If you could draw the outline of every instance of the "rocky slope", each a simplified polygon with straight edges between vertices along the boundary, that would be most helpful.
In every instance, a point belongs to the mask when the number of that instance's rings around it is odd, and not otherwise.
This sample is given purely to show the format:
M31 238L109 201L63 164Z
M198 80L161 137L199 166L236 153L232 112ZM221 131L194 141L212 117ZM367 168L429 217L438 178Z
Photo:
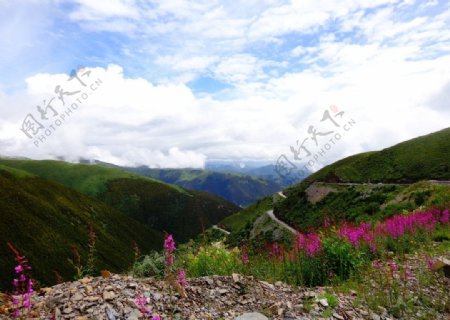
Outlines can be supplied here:
M163 281L150 278L135 278L123 275L114 275L106 277L86 278L73 282L63 283L50 288L44 288L33 295L33 307L26 319L75 319L80 320L97 319L114 320L125 319L130 320L145 319L136 304L136 298L142 295L149 298L146 307L151 308L153 316L157 315L164 319L235 319L240 320L261 319L330 319L337 320L360 319L382 320L397 319L383 308L372 310L364 303L364 296L373 294L369 291L356 291L348 288L344 290L337 287L295 288L280 282L273 284L237 274L230 276L216 276L188 279L186 286L187 298L182 298ZM419 285L416 275L426 269L427 263L423 254L407 255L404 261L394 261L402 268L407 264L411 269L411 276L405 281L404 293L425 297L430 302L438 302L445 307L442 311L431 313L427 304L416 303L415 315L408 315L407 319L450 319L449 298L450 280L441 273L430 272L433 278L432 285L425 287ZM0 295L0 319L8 319L1 316L1 311L6 312L5 304ZM367 282L372 289L376 290L371 278L362 278L361 283ZM327 297L334 296L334 302ZM393 276L397 277L397 270Z
M231 277L215 276L188 280L186 290L189 298L181 299L175 292L171 297L169 288L165 282L152 279L136 279L131 277L115 275L109 278L87 278L71 283L65 283L41 290L40 294L35 296L35 302L30 319L75 319L79 320L96 319L144 319L135 302L140 293L144 293L149 297L153 315L159 315L163 319L234 319L246 313L261 312L269 316L273 319L311 319L319 315L328 305L325 299L317 299L325 289L317 288L313 290L305 289L296 289L282 283L271 284L235 274ZM351 305L354 296L341 296L339 300L339 304L333 311L336 319L362 318L369 313L363 310L354 309ZM305 311L305 303L312 303L312 310L310 314Z

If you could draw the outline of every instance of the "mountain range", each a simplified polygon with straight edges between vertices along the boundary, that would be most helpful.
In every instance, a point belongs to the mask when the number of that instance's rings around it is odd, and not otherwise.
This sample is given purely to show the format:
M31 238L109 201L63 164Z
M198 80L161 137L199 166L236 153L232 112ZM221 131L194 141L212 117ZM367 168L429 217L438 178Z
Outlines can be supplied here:
M76 272L69 262L77 251L82 262L87 260L90 229L95 231L97 255L96 268L122 272L133 264L133 248L137 245L143 253L161 247L164 231L173 234L177 241L184 242L195 237L213 225L218 225L231 231L230 241L236 244L251 238L264 241L280 236L280 225L266 213L273 211L274 216L300 231L321 227L327 220L355 222L390 216L397 212L423 207L449 208L450 204L450 128L429 135L410 140L380 151L368 152L348 157L323 168L302 181L279 192L277 183L235 172L241 170L258 171L261 175L272 172L270 165L255 168L225 164L208 165L224 172L212 172L208 170L176 169L122 168L106 164L75 164L62 161L15 159L0 159L0 245L0 271L9 278L13 265L13 254L7 250L6 243L10 242L24 254L35 268L35 278L45 284L54 283L56 273L66 280ZM219 196L196 190L206 186L207 190L231 199L240 204L250 204L243 209ZM0 287L7 288L9 284L0 279ZM251 203L258 193L262 197ZM275 229L269 225L277 225Z

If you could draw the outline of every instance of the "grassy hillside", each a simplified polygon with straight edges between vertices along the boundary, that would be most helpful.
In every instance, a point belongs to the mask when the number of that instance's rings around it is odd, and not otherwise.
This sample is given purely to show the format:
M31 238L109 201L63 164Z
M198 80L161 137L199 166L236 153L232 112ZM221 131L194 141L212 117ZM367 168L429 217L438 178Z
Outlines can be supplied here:
M312 227L323 222L325 216L337 219L360 220L378 216L386 216L403 209L412 209L423 204L438 205L449 200L450 188L444 185L414 184L410 188L406 185L422 180L450 180L450 128L438 132L407 141L381 151L358 154L338 161L318 171L299 184L290 188L284 192L289 197L275 206L275 211L278 216L302 229ZM311 192L324 193L325 196L316 203L310 201ZM340 184L345 182L362 183L361 185L347 186ZM440 194L439 199L435 199L436 194Z
M100 194L105 191L108 182L117 179L142 179L142 177L119 169L87 164L77 164L60 161L46 160L38 161L28 160L0 159L0 165L22 170L47 179L57 182L86 194L93 196ZM150 182L163 184L167 187L171 187L178 191L183 192L183 190L175 186L171 186L155 179L147 178L146 180Z
M291 188L294 192L299 187L304 187L315 181L350 182L398 182L409 183L424 180L434 179L437 180L450 180L450 127L443 130L427 135L403 142L392 147L378 151L359 154L343 159L325 167L307 178L301 184Z
M251 224L259 216L272 208L272 204L273 202L272 197L265 197L257 202L242 210L234 214L227 217L221 221L221 225L225 226L228 229L233 232L238 232L245 228L249 223Z
M218 197L202 192L188 190L115 168L84 164L71 164L59 161L5 160L0 160L0 164L29 172L43 178L57 182L98 199L155 229L169 232L174 234L178 241L185 241L193 237L211 225L218 222L227 216L237 211L238 207Z
M127 170L160 180L172 184L191 189L213 193L238 205L243 206L249 205L259 199L282 189L281 185L272 181L262 179L246 174L218 172L196 169L152 169L145 167L127 168Z
M16 169L0 168L0 275L0 287L4 289L9 288L9 282L5 283L6 279L11 279L14 265L14 258L5 243L10 242L23 254L27 256L33 268L33 276L44 284L54 283L55 279L53 270L58 272L66 279L72 279L75 273L67 259L73 257L71 246L78 248L84 262L86 261L89 227L91 223L97 235L97 268L115 271L122 271L130 267L133 261L133 247L132 242L136 241L143 252L160 248L163 240L162 233L150 229L112 208L95 199L63 186L37 177L33 177L25 172Z

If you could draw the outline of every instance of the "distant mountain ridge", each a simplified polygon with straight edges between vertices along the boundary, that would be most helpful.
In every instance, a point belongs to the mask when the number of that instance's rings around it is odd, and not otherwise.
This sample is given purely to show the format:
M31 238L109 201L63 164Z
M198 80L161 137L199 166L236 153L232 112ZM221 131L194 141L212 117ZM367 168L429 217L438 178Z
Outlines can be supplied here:
M270 180L266 180L247 174L223 172L216 172L199 169L153 169L146 167L138 167L136 168L124 168L127 170L144 176L149 177L186 188L208 192L219 196L240 206L246 206L256 201L261 198L274 193L282 189L282 185Z
M206 170L229 173L238 173L247 174L261 178L265 180L271 181L276 183L280 185L283 189L289 186L293 183L297 183L308 176L312 172L306 172L305 176L300 176L298 180L293 182L291 177L284 177L278 174L276 167L272 162L262 161L228 161L210 160L206 162L205 167Z

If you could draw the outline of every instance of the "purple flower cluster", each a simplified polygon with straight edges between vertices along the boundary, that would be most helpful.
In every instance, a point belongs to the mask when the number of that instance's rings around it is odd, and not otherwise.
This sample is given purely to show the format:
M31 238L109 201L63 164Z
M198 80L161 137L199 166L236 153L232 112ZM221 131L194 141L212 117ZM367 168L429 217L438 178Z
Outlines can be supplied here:
M166 265L169 269L173 266L174 262L174 253L176 249L174 240L172 235L168 234L167 234L164 242L165 256Z
M363 223L356 226L350 226L345 223L342 225L338 231L338 235L350 242L354 247L358 247L367 243L374 251L376 248L376 242L380 239L389 237L393 239L396 239L406 234L413 234L419 231L425 231L429 232L435 229L439 223L449 223L449 210L441 211L433 209L426 212L413 212L409 214L397 214L386 220L377 224L373 227L367 223Z
M17 318L23 316L30 311L32 304L31 299L31 295L33 292L33 281L29 273L31 269L25 256L21 256L18 251L9 243L7 243L8 247L14 252L17 264L14 269L16 276L13 280L12 284L14 288L13 294L11 295L12 303L12 314L13 318Z
M432 231L440 221L440 217L439 211L431 210L427 212L416 212L405 215L398 214L386 220L384 223L380 224L377 231L381 234L387 235L395 239L407 233L413 234L417 231L421 230Z
M241 254L240 258L242 263L245 265L247 265L249 262L249 257L247 253L242 253L244 254Z
M147 297L142 294L141 294L135 299L135 303L139 310L142 314L145 317L151 320L160 320L160 318L159 316L155 316L151 317L153 312L152 313L152 309L146 306L150 301L149 297Z
M183 287L186 286L187 283L185 277L186 277L186 273L185 270L181 269L178 272L178 274L176 278L179 285Z
M284 257L283 253L278 244L279 243L273 243L272 246L272 250L271 252L273 257L277 258L278 260L283 261Z
M306 234L298 233L296 235L296 240L294 243L294 247L297 251L301 251L305 252L306 256L311 256L309 257L315 256L320 253L321 249L321 243L319 235L316 233L310 233Z
M357 247L364 242L372 242L373 238L373 233L371 229L371 225L367 223L363 223L357 226L350 226L345 223L344 222L337 234L346 239L355 247Z
M449 211L448 209L444 211L443 211L441 216L440 218L440 222L443 223L448 223L450 222L450 218Z

